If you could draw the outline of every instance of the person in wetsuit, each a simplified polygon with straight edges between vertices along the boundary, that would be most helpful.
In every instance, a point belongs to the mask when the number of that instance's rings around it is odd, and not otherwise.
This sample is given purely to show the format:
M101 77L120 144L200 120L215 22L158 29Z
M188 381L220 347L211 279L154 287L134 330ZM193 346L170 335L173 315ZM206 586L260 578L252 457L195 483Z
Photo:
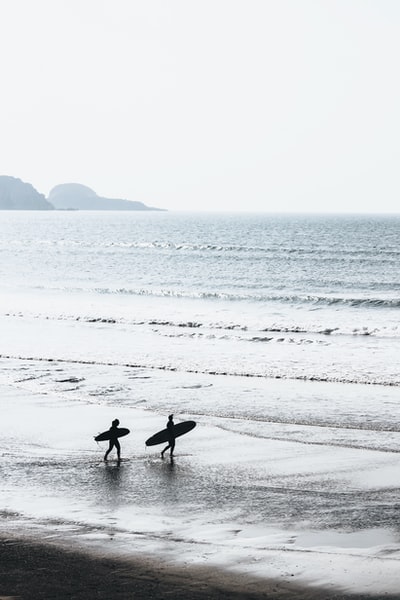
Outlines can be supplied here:
M118 461L120 461L120 457L121 449L120 444L118 440L117 430L120 423L118 419L116 419L112 421L112 425L109 430L110 434L109 447L105 454L104 459L104 461L107 461L107 458L109 454L114 447L116 448L117 452Z
M170 455L171 459L173 457L173 453L175 446L175 440L174 429L173 414L169 415L168 420L166 427L168 432L168 445L162 450L161 455L162 459L164 457L164 453L169 449L170 449Z

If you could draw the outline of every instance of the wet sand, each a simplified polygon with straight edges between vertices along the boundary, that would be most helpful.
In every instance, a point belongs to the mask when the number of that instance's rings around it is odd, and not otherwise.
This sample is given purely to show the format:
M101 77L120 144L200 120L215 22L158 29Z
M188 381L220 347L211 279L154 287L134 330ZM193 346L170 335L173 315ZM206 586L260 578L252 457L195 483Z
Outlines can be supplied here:
M157 564L149 559L138 561L107 558L64 548L51 544L36 544L22 539L4 538L0 540L0 599L31 600L83 600L92 599L123 600L128 599L141 600L173 598L177 600L204 600L208 599L229 600L257 600L261 599L288 600L364 600L378 600L379 596L342 594L336 590L300 587L284 581L258 580L216 569L172 568L166 563ZM393 600L400 598L400 594L396 596L384 595Z

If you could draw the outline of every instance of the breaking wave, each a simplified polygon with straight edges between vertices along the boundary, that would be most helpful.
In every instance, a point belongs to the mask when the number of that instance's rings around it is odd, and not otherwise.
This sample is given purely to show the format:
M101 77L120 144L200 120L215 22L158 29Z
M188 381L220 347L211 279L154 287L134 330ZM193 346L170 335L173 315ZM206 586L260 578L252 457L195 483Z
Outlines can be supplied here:
M217 337L217 331L221 332L221 339L234 336L239 340L258 343L276 341L280 342L284 341L300 343L304 344L318 342L318 338L327 338L331 336L353 336L396 337L400 336L400 327L384 327L380 328L372 326L350 327L346 329L344 325L338 326L321 327L316 324L301 325L291 324L290 326L278 325L274 323L264 324L250 330L248 326L239 322L215 322L192 320L175 320L158 318L138 319L128 319L124 317L116 317L93 315L81 315L67 314L51 315L40 313L25 314L21 312L15 313L7 312L4 316L11 318L21 318L28 317L50 321L72 321L93 324L123 325L134 327L145 327L156 328L164 335L171 337L193 336L195 331L198 336ZM286 338L281 335L291 335L298 336L299 334L314 337L310 338Z
M166 240L134 241L67 239L14 239L7 242L7 246L20 247L31 246L33 242L37 247L56 247L62 249L84 248L94 251L104 249L161 250L197 252L251 254L270 255L275 257L288 255L311 258L315 260L354 260L358 261L385 260L395 260L400 258L400 249L395 245L378 248L364 245L360 246L337 247L337 245L323 245L310 243L296 247L282 243L273 242L264 245L238 244L224 242L220 243L205 242L201 243L183 241L179 242ZM3 244L0 240L0 248Z
M29 356L0 354L0 359L42 362L45 363L74 364L119 367L156 371L178 372L192 374L198 374L216 376L243 377L258 379L292 380L297 381L328 383L358 384L367 385L373 385L391 387L400 387L400 379L388 380L367 377L360 374L358 377L322 376L315 374L304 374L300 375L293 373L277 373L273 371L260 373L243 371L210 369L199 369L181 368L169 365L142 364L129 362L121 362L73 359L59 358L53 358L38 356Z
M168 289L147 289L119 288L115 289L109 288L96 288L96 292L102 294L119 294L137 296L145 296L200 299L221 300L235 302L246 301L283 303L296 305L299 304L315 306L324 305L328 306L339 305L356 308L400 308L400 297L392 298L364 297L355 297L293 294L262 294L230 293L205 291L199 292L187 291Z

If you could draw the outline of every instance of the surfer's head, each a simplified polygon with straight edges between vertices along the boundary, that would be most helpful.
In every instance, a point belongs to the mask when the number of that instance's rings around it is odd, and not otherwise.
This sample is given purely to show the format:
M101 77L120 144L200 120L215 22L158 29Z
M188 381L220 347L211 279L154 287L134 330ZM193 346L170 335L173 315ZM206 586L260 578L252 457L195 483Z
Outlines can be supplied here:
M171 420L172 420L174 415L172 414L170 415L169 415L168 419Z
M114 426L118 426L120 422L118 421L120 420L116 419L112 421L112 425Z

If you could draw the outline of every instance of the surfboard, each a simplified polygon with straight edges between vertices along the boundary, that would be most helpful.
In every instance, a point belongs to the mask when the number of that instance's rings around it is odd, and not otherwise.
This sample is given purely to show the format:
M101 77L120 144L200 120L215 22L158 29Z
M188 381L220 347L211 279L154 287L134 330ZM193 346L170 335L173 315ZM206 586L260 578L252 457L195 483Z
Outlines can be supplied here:
M94 437L95 441L107 441L111 439L111 437L114 437L116 432L118 438L121 437L125 436L130 433L130 430L126 428L118 428L112 432L109 430L103 432Z
M161 444L169 441L169 434L168 429L163 429L155 434L149 438L145 442L146 446L151 446ZM186 421L174 425L173 433L175 438L185 434L190 431L196 426L196 422L192 421Z

